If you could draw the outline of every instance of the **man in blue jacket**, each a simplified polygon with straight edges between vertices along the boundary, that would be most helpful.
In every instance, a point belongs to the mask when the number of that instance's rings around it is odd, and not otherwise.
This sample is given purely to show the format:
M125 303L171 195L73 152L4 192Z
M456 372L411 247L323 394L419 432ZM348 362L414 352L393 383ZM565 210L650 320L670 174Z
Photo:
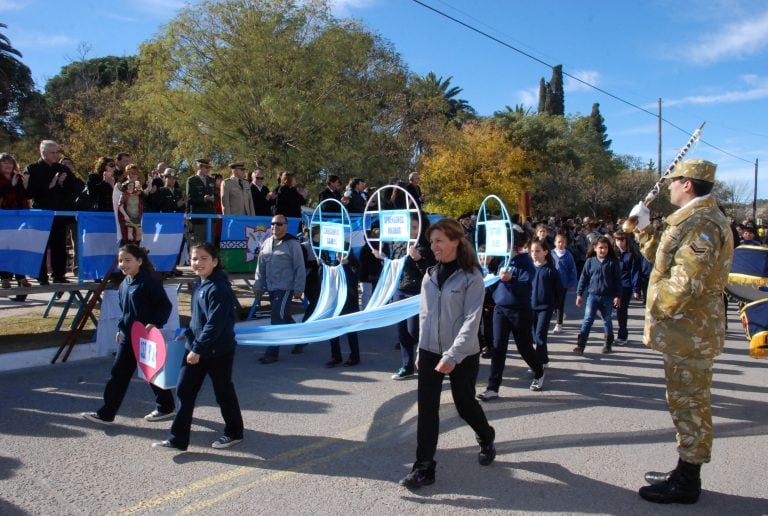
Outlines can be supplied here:
M293 235L287 233L287 218L281 214L275 214L271 220L272 235L264 240L260 249L253 288L257 303L265 290L269 291L269 297L271 305L271 324L291 324L295 322L290 313L290 298L300 299L304 291L306 274L304 257L299 240ZM279 354L279 346L269 346L259 360L263 365L277 362Z

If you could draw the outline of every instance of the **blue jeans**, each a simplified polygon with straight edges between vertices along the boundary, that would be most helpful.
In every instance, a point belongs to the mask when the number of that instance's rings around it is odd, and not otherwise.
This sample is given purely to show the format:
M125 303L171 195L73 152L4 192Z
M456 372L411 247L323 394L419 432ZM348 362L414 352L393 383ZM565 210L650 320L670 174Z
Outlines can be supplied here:
M613 299L609 296L592 294L588 293L586 298L584 318L580 329L580 333L588 335L594 322L597 310L599 312L603 322L605 335L613 335L612 317L613 305Z

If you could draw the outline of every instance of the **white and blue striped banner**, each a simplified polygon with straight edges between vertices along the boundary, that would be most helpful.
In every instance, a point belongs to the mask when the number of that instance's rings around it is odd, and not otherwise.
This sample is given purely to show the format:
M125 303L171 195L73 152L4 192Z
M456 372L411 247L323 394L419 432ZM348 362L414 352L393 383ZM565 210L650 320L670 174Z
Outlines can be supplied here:
M3 210L0 219L0 270L20 274L37 277L39 274L53 220L53 212L45 210Z
M144 212L142 222L142 246L148 250L148 256L157 272L171 272L176 266L184 234L184 213L150 213Z
M119 246L116 234L116 223L114 214L110 212L79 212L78 219L79 269L78 276L80 281L87 280L94 280L102 278L109 273L109 269L115 260Z
M363 331L392 325L402 320L415 315L419 313L420 296L416 295L408 298L359 312L323 319L294 324L274 325L265 325L258 321L248 321L236 323L235 328L236 339L239 345L258 346L282 346L325 341L352 331ZM491 285L498 281L499 277L495 275L488 275L483 279L486 287Z

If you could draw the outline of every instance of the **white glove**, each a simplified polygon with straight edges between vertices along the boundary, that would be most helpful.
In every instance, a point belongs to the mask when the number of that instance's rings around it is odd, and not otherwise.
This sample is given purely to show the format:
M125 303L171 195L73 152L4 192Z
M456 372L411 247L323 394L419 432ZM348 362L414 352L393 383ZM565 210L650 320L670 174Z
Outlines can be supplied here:
M641 231L645 229L650 223L650 212L648 208L641 202L634 206L629 215L630 218L635 217L637 220L636 229Z

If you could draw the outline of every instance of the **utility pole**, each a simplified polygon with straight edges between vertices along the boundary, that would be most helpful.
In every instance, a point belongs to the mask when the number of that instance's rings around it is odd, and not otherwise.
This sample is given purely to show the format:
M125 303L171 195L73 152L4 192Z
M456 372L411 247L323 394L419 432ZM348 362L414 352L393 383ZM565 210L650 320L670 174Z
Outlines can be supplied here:
M753 196L752 215L752 219L755 224L757 223L756 214L757 193L758 183L758 160L756 157L754 167L754 191Z
M657 161L657 167L659 178L662 174L662 100L660 96L658 99L658 138Z

